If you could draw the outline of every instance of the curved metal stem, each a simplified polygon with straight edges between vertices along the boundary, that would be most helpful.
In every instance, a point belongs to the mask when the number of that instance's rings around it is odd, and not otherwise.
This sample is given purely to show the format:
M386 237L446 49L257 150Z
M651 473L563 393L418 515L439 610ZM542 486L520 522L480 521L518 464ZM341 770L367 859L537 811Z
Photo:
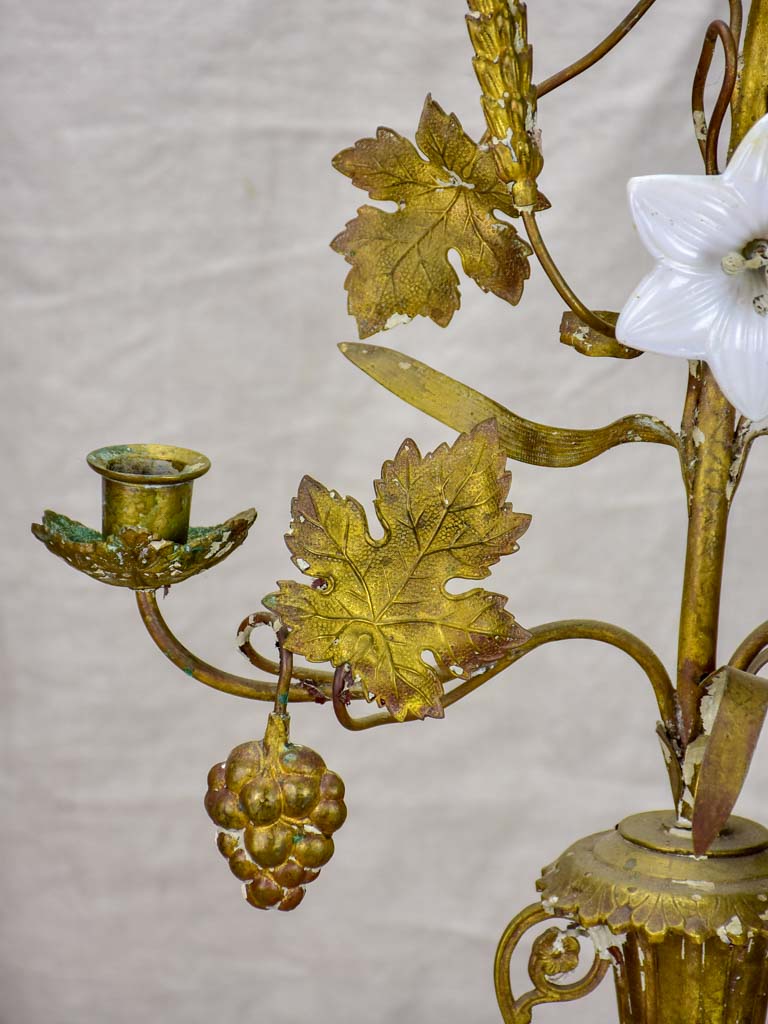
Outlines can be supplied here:
M761 653L768 645L768 620L756 627L739 645L728 663L732 667L744 671L752 671L751 666Z
M640 0L613 31L606 36L602 41L585 55L536 86L537 96L541 97L576 77L597 63L606 55L632 30L653 4L656 0Z
M250 614L240 623L237 633L238 650L257 668L271 675L280 675L280 663L268 658L253 647L251 641L251 635L256 627L262 625L273 626L276 616L271 612L264 610ZM294 666L292 673L293 679L306 685L313 691L316 699L328 700L327 696L320 688L324 687L328 692L333 682L333 673L327 670L314 669L303 666Z
M558 293L571 310L578 315L585 324L607 337L615 338L614 326L589 309L578 297L568 284L548 250L543 240L534 212L522 212L522 219L530 243L542 267Z
M533 989L517 999L512 992L510 974L512 956L524 934L537 925L552 922L552 914L538 902L525 907L507 926L497 948L494 966L494 979L498 1005L505 1024L524 1024L531 1021L533 1008L539 1004L565 1002L581 998L592 992L602 980L609 969L610 962L600 957L596 950L588 971L580 981L560 983L553 977L546 974L547 952L562 947L567 930L557 927L551 928L535 941L529 960L529 976L534 985ZM573 927L573 922L566 918L569 927Z
M277 636L280 658L280 666L279 675L276 687L274 706L275 713L285 714L290 694L290 688L293 666L293 654L285 648L284 643L288 631L283 627L278 631Z
M562 620L533 627L528 641L511 651L499 661L453 689L443 697L442 705L444 709L462 699L529 653L546 644L568 639L588 639L608 644L622 650L642 668L652 685L663 724L670 737L677 738L678 732L676 697L670 677L662 662L651 648L641 640L623 628L596 620ZM334 708L337 718L344 727L353 731L360 731L381 725L392 724L396 721L387 711L355 719L351 716L342 695L344 680L344 666L336 671L334 686Z
M203 684L238 697L266 701L274 701L278 694L279 682L246 678L218 669L203 661L189 651L174 635L160 613L154 591L136 591L136 598L138 609L145 627L159 649L180 669ZM317 696L300 684L289 686L287 699L291 702L314 702ZM332 697L331 686L323 683L316 687L327 701ZM361 699L364 695L360 687L353 687L348 694L353 699Z
M731 27L722 20L717 20L708 25L694 79L692 93L692 112L696 136L704 161L707 175L718 174L718 146L723 120L732 98L737 78L738 46ZM722 83L708 127L704 110L704 92L716 44L719 39L723 47L725 63Z

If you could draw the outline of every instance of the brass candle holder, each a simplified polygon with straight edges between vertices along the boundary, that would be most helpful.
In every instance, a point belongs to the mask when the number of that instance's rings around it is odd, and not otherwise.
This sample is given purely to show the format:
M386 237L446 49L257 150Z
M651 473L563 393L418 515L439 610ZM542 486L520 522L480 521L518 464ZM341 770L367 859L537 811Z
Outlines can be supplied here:
M205 455L183 448L153 444L149 445L120 445L101 448L87 455L88 464L103 477L102 532L104 536L115 535L124 526L138 527L155 536L181 544L186 543L188 537L193 481L209 471L210 463Z
M752 0L745 25L740 0L730 0L725 18L708 25L692 88L692 116L708 184L677 182L701 195L702 214L691 227L666 210L672 237L666 250L646 208L637 214L659 266L621 313L594 310L576 295L546 247L538 217L551 205L537 185L544 166L538 124L538 101L594 65L626 36L654 2L640 0L619 25L579 61L535 85L525 6L517 0L470 0L467 22L486 126L476 141L431 96L425 100L414 144L387 127L338 154L334 166L374 200L396 202L395 212L364 205L331 244L351 264L345 287L362 342L340 346L347 358L390 391L460 433L457 439L425 455L408 438L375 481L375 510L383 535L374 540L362 505L305 476L293 502L286 542L294 564L311 582L284 580L238 628L238 647L262 678L230 674L199 659L176 638L160 614L155 593L218 563L243 542L256 516L252 508L214 528L188 528L192 481L210 467L199 453L155 445L116 446L91 453L87 461L104 479L102 533L49 511L32 531L52 552L99 581L133 589L143 623L161 651L186 674L222 692L272 703L264 737L243 742L209 772L206 807L218 830L218 847L254 908L293 911L334 852L334 836L345 820L344 785L319 754L290 740L288 704L299 701L330 705L340 725L355 732L443 714L502 671L545 644L582 637L621 649L645 671L659 710L657 728L671 790L671 811L635 814L612 829L578 841L541 874L539 900L513 918L498 947L495 980L501 1014L507 1024L528 1024L537 1005L585 997L612 969L622 1024L761 1024L768 1013L768 830L732 814L768 709L768 622L754 627L726 662L717 654L720 594L729 513L755 439L768 431L750 418L768 399L753 383L765 374L762 363L734 372L743 322L754 352L768 356L765 224L751 227L750 188L768 186L768 0ZM558 468L578 466L626 443L655 443L676 450L689 517L675 676L647 644L619 625L573 618L523 628L508 610L505 597L476 586L457 593L448 582L483 580L501 557L515 552L530 520L506 502L511 482L505 460ZM461 302L449 251L458 251L467 277L512 305L520 301L534 255L567 306L559 340L586 357L632 359L668 344L646 339L647 323L637 312L658 280L681 297L668 346L690 359L680 430L640 412L588 431L538 424L406 354L364 340L422 315L446 327ZM522 936L542 924L529 960L530 992L513 995L508 966ZM750 301L747 322L734 304L716 324L705 322L709 288ZM703 94L716 46L725 54L718 100L707 117ZM728 233L743 214L744 232L715 258L703 249L714 224ZM267 659L251 642L258 626L273 629L280 657ZM728 166L720 176L718 140L729 108L732 127ZM575 979L584 938L595 948L593 962ZM353 701L377 704L369 715L353 715ZM732 203L730 220L717 203L717 188ZM293 654L328 668L294 666Z

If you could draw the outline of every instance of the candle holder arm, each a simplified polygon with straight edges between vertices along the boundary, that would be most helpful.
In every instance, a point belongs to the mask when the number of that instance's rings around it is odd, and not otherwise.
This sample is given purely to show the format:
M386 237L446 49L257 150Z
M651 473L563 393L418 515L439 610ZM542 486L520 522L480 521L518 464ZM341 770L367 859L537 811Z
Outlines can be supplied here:
M186 648L170 629L159 609L155 592L136 591L136 599L140 616L147 631L157 646L168 659L186 674L207 686L234 696L263 701L274 701L278 691L278 681L251 679L218 669L199 658ZM320 699L328 700L332 698L332 673L302 668L293 668L291 676L295 683L290 686L288 693L289 702L316 702ZM364 695L360 687L353 687L350 693L350 699L361 699Z

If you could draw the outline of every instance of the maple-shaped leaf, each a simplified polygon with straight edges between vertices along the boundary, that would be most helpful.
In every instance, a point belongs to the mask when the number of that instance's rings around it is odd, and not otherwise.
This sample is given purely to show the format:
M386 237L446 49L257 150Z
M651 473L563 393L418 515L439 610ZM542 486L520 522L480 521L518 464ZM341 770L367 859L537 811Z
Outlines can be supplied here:
M289 630L285 646L312 661L348 664L356 680L398 719L442 716L443 679L468 676L481 666L495 661L530 636L505 609L506 598L477 588L461 594L448 593L445 585L454 578L481 579L489 575L489 566L517 548L516 540L529 525L529 516L516 513L505 501L511 481L493 420L422 457L413 440L405 440L394 459L384 464L381 479L375 482L377 516L385 534L379 539L371 538L364 508L352 497L342 497L306 476L292 505L292 523L285 540L299 569L322 583L312 586L282 580L272 606ZM425 661L425 652L431 652L436 666Z
M366 204L330 244L353 266L346 279L349 312L356 318L361 339L422 314L446 327L460 304L459 280L447 257L450 250L458 251L464 271L481 287L516 305L521 297L524 281L530 276L529 249L510 223L495 214L518 215L509 186L500 180L492 154L467 136L455 114L448 114L428 95L415 138L426 160L410 141L389 128L379 128L376 137L363 139L334 157L334 166L374 199L395 201L399 208L391 213ZM538 209L549 205L543 198Z

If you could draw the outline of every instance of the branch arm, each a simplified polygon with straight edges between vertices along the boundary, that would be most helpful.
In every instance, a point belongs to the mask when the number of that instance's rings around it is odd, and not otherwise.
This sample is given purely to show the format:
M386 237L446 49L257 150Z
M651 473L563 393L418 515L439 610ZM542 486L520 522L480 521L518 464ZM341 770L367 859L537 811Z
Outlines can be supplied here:
M651 7L656 0L640 0L615 29L611 32L598 44L584 56L548 78L536 87L537 95L540 98L576 77L593 66L609 53L632 30Z
M583 322L596 331L610 338L615 338L614 326L589 309L578 297L565 279L546 246L542 236L534 212L523 211L522 218L527 236L539 262L556 290L566 304Z
M751 667L755 660L768 645L768 620L757 626L740 644L732 656L728 664L732 667L744 671L754 671Z
M546 644L568 639L589 639L619 648L635 661L645 673L652 685L663 724L669 736L674 738L678 737L677 706L672 682L662 662L647 644L623 628L601 621L572 619L543 624L532 629L530 639L511 651L500 660L454 688L443 697L442 705L444 709L464 698L529 653ZM360 731L382 725L395 723L395 719L386 711L356 719L351 716L342 695L343 667L336 672L334 688L334 709L341 724L353 731Z
M205 685L234 696L265 701L275 701L278 694L279 681L251 679L233 674L217 668L200 659L186 648L171 631L160 612L155 592L136 591L136 601L143 624L159 649L181 670ZM300 680L298 685L289 685L288 692L288 702L315 702L319 696L327 700L332 698L332 675L327 673L331 683L313 681L313 692L300 685L305 673L293 673L291 678ZM360 687L354 687L349 694L352 699L360 699L364 696Z

